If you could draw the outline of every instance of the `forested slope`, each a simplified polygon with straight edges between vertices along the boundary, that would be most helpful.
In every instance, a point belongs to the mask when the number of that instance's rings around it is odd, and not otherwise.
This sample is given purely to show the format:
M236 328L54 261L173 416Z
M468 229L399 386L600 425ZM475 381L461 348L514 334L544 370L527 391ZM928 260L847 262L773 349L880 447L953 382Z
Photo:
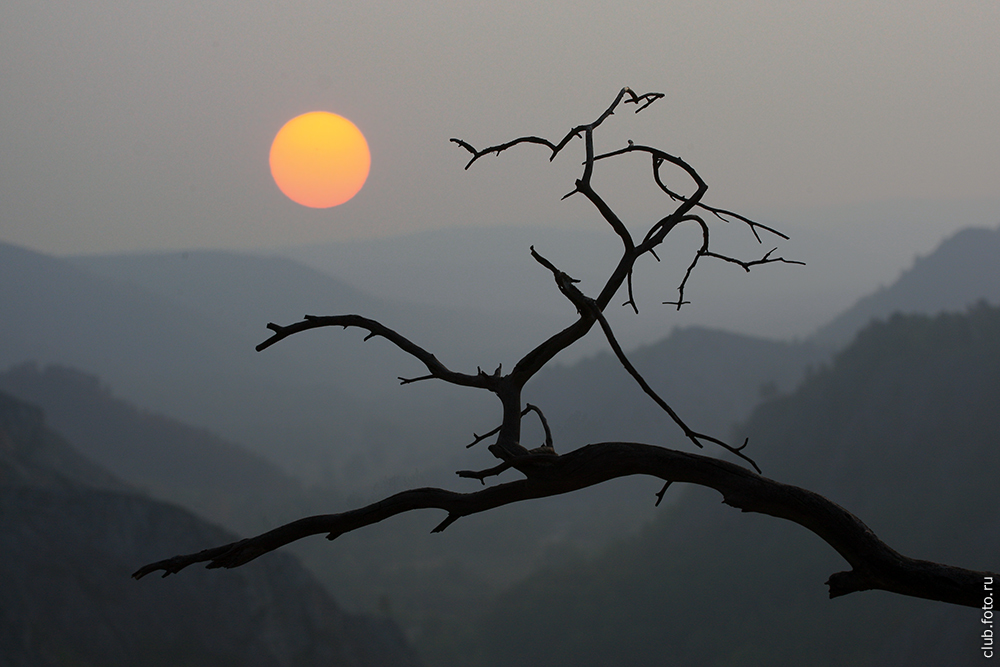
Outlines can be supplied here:
M11 667L55 667L75 665L100 665L108 667L199 665L273 667L304 667L308 665L407 666L419 664L392 623L345 613L289 554L279 554L236 572L196 570L184 577L135 581L128 575L140 565L178 549L197 549L208 543L231 541L234 536L177 507L150 500L94 466L45 425L41 411L0 392L0 583L0 664Z
M482 618L468 648L485 665L707 664L712 665L965 665L981 661L979 612L875 591L828 601L823 581L846 564L824 542L797 526L763 516L741 514L718 503L718 494L702 489L685 489L683 496L641 535L595 559L573 559L538 573L497 600ZM739 430L767 476L818 491L857 514L883 539L906 555L978 569L996 569L1000 562L1000 500L995 487L1000 454L1000 309L981 304L964 314L898 316L870 326L828 366L811 374L796 392L764 403Z

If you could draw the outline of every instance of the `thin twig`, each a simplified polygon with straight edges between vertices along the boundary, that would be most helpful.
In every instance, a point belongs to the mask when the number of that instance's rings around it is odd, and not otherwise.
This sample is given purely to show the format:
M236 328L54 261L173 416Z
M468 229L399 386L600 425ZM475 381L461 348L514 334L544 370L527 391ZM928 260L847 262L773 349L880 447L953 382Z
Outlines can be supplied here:
M655 494L657 499L654 505L656 507L658 507L662 501L665 494L669 487L671 486L672 482L671 480L667 480L661 490Z
M543 446L554 451L553 440L549 425L542 411L537 406L530 404L526 404L525 413L530 410L536 412L542 425L545 436L545 442Z

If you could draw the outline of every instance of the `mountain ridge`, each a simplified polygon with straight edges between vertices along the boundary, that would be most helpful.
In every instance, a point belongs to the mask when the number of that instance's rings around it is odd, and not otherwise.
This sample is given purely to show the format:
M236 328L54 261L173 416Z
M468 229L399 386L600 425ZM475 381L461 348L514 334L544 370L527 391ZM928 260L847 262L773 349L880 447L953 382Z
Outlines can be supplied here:
M917 258L894 282L863 297L845 311L817 330L810 338L814 343L834 347L841 347L849 342L852 336L871 320L888 317L894 312L928 313L960 310L979 300L1000 304L1000 226L994 229L981 227L965 228L946 238L929 254Z
M49 428L74 443L74 449L111 474L154 498L186 507L204 517L245 534L265 531L277 519L306 511L308 504L303 486L275 464L240 446L222 439L205 429L195 428L173 419L138 409L119 398L97 377L65 366L53 365L45 367L27 363L0 372L0 390L42 408Z

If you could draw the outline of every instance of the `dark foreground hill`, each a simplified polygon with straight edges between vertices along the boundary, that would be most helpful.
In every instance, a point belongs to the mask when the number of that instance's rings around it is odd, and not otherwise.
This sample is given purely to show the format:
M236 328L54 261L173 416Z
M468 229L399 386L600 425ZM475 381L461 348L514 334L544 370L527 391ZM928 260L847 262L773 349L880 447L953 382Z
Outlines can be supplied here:
M280 553L237 571L191 571L180 577L134 581L128 575L140 565L176 552L233 540L233 536L176 507L148 500L90 463L44 425L40 410L0 393L0 582L0 664L12 667L41 667L69 665L135 666L180 665L246 666L411 665L417 664L393 624L344 614L292 557Z
M765 516L739 513L718 503L717 493L692 487L641 535L592 560L571 558L532 577L500 597L482 617L466 648L485 665L691 664L749 666L766 665L969 665L981 662L981 611L871 591L829 601L824 580L847 565L830 547L800 527ZM1000 309L983 304L962 315L898 316L869 327L827 367L810 375L795 393L762 404L741 429L767 476L815 490L856 513L888 544L908 555L978 569L995 569L1000 563L1000 503L996 483L1000 453Z

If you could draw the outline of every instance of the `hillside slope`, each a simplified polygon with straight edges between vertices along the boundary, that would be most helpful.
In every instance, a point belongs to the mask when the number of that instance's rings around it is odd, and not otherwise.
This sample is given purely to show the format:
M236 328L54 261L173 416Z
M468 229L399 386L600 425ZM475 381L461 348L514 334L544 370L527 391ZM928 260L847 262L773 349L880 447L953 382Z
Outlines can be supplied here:
M269 667L340 664L362 666L417 665L393 624L345 614L289 555L278 554L235 572L195 570L180 577L134 581L128 575L140 565L179 550L201 549L205 544L231 541L233 536L176 507L146 499L90 464L43 424L41 411L0 393L0 582L0 663L14 667L40 667L93 664L116 667L198 664Z
M64 366L41 367L28 363L0 372L0 390L43 408L49 426L72 442L75 448L97 465L155 498L183 506L206 518L244 534L251 534L272 528L276 521L292 519L310 510L301 484L271 462L204 429L196 428L167 417L139 409L118 397L95 376Z

